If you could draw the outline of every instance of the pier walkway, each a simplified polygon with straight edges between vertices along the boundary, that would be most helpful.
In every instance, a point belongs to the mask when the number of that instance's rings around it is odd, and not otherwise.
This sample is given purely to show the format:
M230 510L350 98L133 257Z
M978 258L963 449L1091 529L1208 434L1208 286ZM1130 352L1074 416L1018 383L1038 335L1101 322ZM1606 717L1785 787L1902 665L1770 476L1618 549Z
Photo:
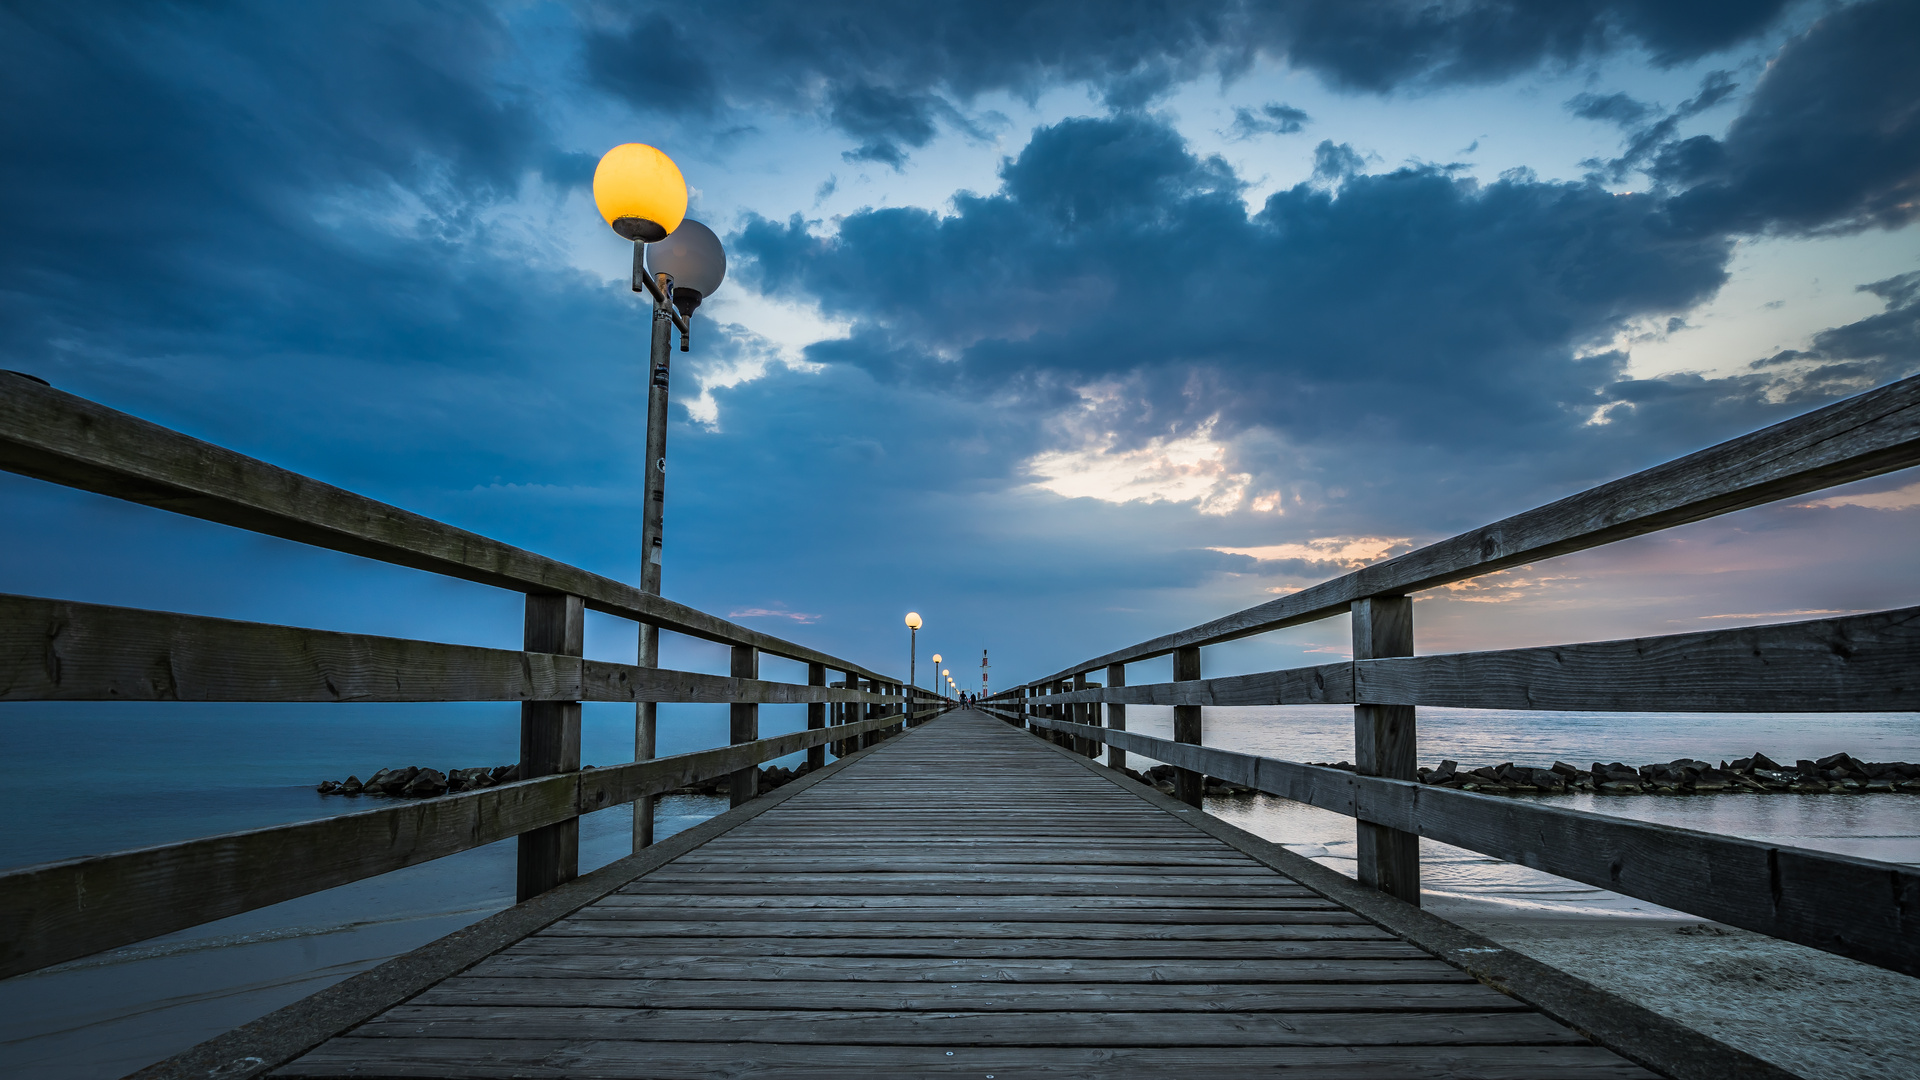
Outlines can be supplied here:
M301 1077L590 1077L1103 1076L1644 1077L1652 1074L1292 878L1220 837L1231 828L979 711L952 712L845 761L796 792L778 792L732 813L740 822L535 932L311 1050L275 1074Z

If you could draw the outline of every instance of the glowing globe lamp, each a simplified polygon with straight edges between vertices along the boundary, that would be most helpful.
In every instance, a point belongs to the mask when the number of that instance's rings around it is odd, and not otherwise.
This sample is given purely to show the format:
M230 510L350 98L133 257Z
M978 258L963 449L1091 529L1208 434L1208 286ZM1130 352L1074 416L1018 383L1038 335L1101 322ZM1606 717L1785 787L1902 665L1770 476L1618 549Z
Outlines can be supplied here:
M690 316L704 298L710 297L725 279L726 257L720 240L706 225L691 219L683 219L670 236L649 246L646 252L647 268L654 274L667 273L673 280L675 306L685 315Z
M910 630L917 631L923 624L922 620L918 613L910 612L905 616L905 624Z
M642 243L657 243L675 232L685 217L688 199L685 180L676 164L657 148L639 143L626 143L609 150L598 163L593 180L594 201L606 222L623 238Z

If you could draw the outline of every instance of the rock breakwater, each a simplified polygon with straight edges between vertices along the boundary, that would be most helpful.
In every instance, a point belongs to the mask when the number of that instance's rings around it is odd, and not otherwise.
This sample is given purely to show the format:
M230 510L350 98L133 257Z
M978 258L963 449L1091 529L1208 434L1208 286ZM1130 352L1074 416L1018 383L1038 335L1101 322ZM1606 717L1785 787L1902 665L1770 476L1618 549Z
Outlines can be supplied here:
M1417 771L1420 783L1492 794L1532 795L1583 792L1613 795L1747 793L1831 794L1903 793L1920 794L1920 764L1904 762L1865 762L1841 752L1817 760L1801 759L1786 767L1759 753L1719 764L1693 759L1642 765L1595 762L1585 770L1557 760L1548 769L1507 764L1466 768L1451 759ZM1127 768L1128 776L1172 794L1176 768L1159 764L1142 773ZM1204 793L1213 797L1252 794L1254 790L1213 776L1205 776ZM1315 766L1355 771L1352 762L1309 762Z
M1760 754L1717 763L1683 757L1670 762L1638 765L1594 762L1586 770L1557 760L1548 768L1519 766L1509 762L1494 766L1464 767L1452 760L1443 760L1438 767L1418 769L1419 780L1426 784L1494 794L1551 794L1585 792L1614 795L1747 793L1852 794L1905 792L1920 793L1920 765L1906 762L1864 762L1844 752L1817 759L1799 759L1789 767ZM1319 764L1351 771L1354 767L1345 761Z
M416 766L380 769L363 782L356 776L349 776L343 781L325 780L317 786L318 793L324 795L424 798L481 789L521 779L519 766L515 764L490 767L457 768L444 771ZM760 769L759 791L767 791L793 781L807 774L809 767L804 763L793 769L776 766ZM695 795L727 795L730 789L728 778L720 778L673 789L662 794ZM592 770L594 766L588 765L582 771Z

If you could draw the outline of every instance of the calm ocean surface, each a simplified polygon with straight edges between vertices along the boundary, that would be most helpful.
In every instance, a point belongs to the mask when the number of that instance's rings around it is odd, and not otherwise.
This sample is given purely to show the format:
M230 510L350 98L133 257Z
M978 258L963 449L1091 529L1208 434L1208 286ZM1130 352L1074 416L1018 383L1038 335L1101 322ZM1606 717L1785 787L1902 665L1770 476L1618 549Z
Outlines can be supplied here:
M381 802L320 797L314 783L406 764L446 768L507 763L518 757L517 705L263 705L20 703L0 705L0 752L9 767L0 798L8 828L0 831L0 867L19 866L369 808ZM116 1075L184 1047L507 906L512 900L513 846L504 843L236 917L43 973L0 982L0 1071L52 1076ZM1685 756L1720 761L1760 751L1782 762L1844 750L1866 760L1920 760L1920 715L1615 715L1422 709L1419 721L1422 764L1450 757L1466 766L1619 760L1639 764ZM1920 795L1768 796L1727 794L1686 797L1561 796L1547 801L1622 816L1898 862L1920 863ZM1667 915L1653 906L1430 842L1423 845L1423 881L1435 900L1512 913L1591 918ZM1340 760L1352 757L1351 710L1335 706L1206 710L1207 744L1295 760ZM1351 874L1353 827L1346 818L1264 796L1209 800L1210 812ZM685 752L726 742L725 706L679 706L662 709L659 752ZM588 705L583 722L584 762L604 766L631 759L632 707ZM623 806L583 821L583 872L627 855L629 811ZM662 801L658 828L667 835L724 811L724 799L675 797ZM1130 707L1129 728L1164 737L1171 733L1170 709ZM764 735L804 728L804 707L762 707Z

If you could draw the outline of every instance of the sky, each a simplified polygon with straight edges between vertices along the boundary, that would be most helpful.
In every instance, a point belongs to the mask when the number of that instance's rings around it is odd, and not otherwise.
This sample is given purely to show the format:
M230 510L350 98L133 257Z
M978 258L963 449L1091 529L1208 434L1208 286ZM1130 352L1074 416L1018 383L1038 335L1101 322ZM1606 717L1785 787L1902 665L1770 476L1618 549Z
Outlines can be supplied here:
M730 277L696 315L693 352L675 357L663 591L672 599L902 675L908 610L921 612L920 673L936 649L971 687L984 649L1001 686L1250 605L1920 371L1920 2L1449 1L818 3L239 3L0 3L0 367L329 482L624 580L638 580L647 311L626 282L631 250L597 216L588 186L599 154L624 141L660 146L688 178L692 215L724 237ZM1907 472L1422 594L1415 612L1420 652L1669 633L1920 603L1920 478ZM0 591L517 648L520 598L3 475ZM1209 675L1324 661L1347 652L1344 619L1209 649ZM630 661L632 626L594 617L588 654ZM718 646L671 640L663 663L725 671Z

